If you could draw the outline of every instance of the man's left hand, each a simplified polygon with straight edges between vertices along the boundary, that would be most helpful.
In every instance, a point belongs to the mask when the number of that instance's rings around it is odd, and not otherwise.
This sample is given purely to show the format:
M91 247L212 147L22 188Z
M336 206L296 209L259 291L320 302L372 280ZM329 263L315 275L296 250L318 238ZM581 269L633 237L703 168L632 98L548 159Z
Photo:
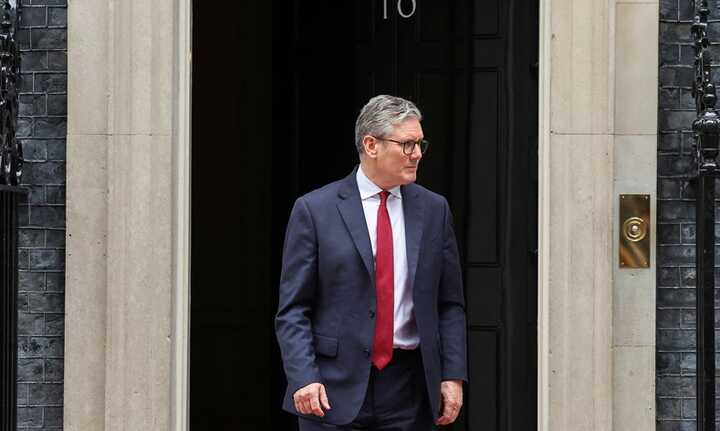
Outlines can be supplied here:
M462 380L449 380L441 382L442 410L442 416L436 421L436 425L445 425L453 423L457 418L463 403L463 384Z

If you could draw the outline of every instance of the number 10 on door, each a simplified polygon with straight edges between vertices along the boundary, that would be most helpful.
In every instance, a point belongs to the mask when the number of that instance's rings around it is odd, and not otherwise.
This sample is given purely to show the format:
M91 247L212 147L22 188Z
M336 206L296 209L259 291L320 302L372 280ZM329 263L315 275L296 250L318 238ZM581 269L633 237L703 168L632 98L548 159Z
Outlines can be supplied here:
M399 15L404 18L409 18L413 16L416 10L416 0L410 0L412 7L411 11L407 14L403 9L403 0L397 0L397 10ZM388 0L383 0L383 15L384 19L388 19L387 12L387 6Z

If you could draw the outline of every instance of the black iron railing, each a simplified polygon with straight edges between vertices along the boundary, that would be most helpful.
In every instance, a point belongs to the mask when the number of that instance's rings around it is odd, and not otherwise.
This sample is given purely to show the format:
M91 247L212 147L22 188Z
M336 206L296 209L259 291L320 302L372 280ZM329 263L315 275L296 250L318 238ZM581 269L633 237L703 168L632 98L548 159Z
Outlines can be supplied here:
M20 55L16 37L16 32L19 28L21 17L20 0L14 0L14 5L8 0L0 0L0 6L2 14L0 21L0 184L13 185L20 185L24 159L21 141L16 138L17 121L19 111L18 92L18 86L20 78Z
M697 430L702 431L715 431L715 360L714 319L715 219L715 179L718 174L717 156L719 151L720 119L715 109L716 93L711 74L711 65L712 61L709 41L707 37L707 26L709 11L707 0L691 0L695 11L694 20L691 31L694 40L695 56L695 78L693 84L693 94L696 104L697 117L692 126L694 132L696 159L696 289L697 361Z
M20 15L20 0L0 0L0 431L15 431L17 426L16 408L17 400L16 378L17 374L17 294L18 264L17 245L18 203L25 190L15 186L21 184L23 157L21 142L16 139L18 112L18 87L20 76L20 56L15 33L19 29Z
M17 238L17 212L19 199L24 190L16 187L0 186L0 336L0 431L16 431L16 406L17 342L17 285L18 275Z

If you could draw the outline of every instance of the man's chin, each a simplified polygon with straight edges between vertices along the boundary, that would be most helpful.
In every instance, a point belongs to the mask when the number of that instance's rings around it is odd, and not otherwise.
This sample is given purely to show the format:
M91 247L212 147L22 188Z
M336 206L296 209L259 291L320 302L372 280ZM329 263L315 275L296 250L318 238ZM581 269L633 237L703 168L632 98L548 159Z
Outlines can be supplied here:
M405 173L403 176L403 185L414 183L416 180L416 173L414 172L412 173Z

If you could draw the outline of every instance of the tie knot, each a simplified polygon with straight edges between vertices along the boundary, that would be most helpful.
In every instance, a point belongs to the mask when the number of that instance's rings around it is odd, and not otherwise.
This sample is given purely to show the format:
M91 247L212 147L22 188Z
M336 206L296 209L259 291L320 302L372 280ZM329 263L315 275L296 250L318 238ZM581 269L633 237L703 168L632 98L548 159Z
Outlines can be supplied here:
M390 194L390 192L384 190L379 193L381 201L381 203L385 203L386 202L388 197Z

